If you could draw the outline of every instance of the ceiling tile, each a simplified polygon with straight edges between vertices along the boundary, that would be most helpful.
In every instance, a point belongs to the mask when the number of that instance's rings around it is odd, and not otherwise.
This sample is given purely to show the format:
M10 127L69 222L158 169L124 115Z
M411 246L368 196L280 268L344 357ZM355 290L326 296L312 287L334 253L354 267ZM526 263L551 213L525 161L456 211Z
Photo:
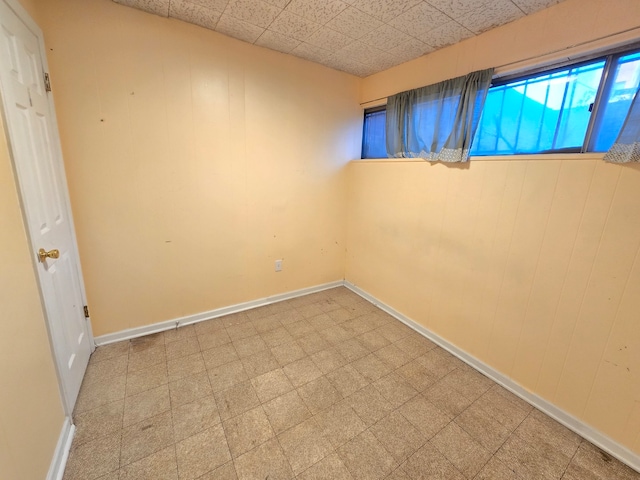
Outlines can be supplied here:
M341 12L347 8L347 4L340 0L291 0L291 1L286 8L286 10L319 24L323 25L335 17Z
M428 3L453 19L455 19L486 4L488 0L424 0Z
M354 7L363 11L386 23L390 22L394 18L417 5L423 2L420 0L355 0L351 3Z
M548 8L559 3L562 0L512 0L525 14L530 14L546 8Z
M136 8L147 12L166 17L169 15L169 0L113 0L117 3L127 6Z
M384 24L372 16L353 7L349 7L325 25L335 30L356 39L361 37Z
M420 39L423 34L444 24L452 20L447 16L427 3L421 3L399 16L389 22L393 26L399 30L407 34Z
M332 51L336 51L346 46L354 41L353 39L331 29L327 27L322 27L309 37L306 41L307 43Z
M360 39L363 43L372 46L381 50L388 51L398 46L411 40L412 37L401 32L390 25L385 24Z
M307 39L311 35L321 27L317 24L285 10L277 17L269 27L269 29L278 33L303 41Z
M367 65L371 65L380 61L381 57L390 55L380 50L365 44L359 41L356 41L341 49L337 53L337 55L350 58L360 63Z
M423 41L435 49L438 49L461 41L471 37L475 34L456 22L451 21L443 25L432 30L426 31L419 39Z
M263 33L264 29L235 18L229 15L223 14L220 18L216 27L216 31L227 35L253 44L260 36Z
M171 0L169 15L170 17L185 21L197 25L214 30L221 15L221 12L206 8L184 0Z
M369 75L373 72L372 68L354 60L340 55L332 55L325 61L325 65L335 69L347 72L360 77L364 77Z
M389 53L397 60L399 64L419 57L434 50L431 46L417 39L412 38L412 39L390 50Z
M302 42L300 41L272 31L266 30L258 39L255 43L257 45L266 47L280 52L289 53Z
M225 14L248 23L264 28L268 27L282 10L261 0L230 0L224 12Z
M303 42L294 49L291 53L299 57L315 62L322 63L331 55L331 51Z
M515 4L508 0L494 0L457 18L456 21L466 28L477 34L479 34L490 29L510 22L525 15Z
M228 3L228 0L189 0L190 2L215 11L224 12L225 9ZM172 3L177 0L171 0Z

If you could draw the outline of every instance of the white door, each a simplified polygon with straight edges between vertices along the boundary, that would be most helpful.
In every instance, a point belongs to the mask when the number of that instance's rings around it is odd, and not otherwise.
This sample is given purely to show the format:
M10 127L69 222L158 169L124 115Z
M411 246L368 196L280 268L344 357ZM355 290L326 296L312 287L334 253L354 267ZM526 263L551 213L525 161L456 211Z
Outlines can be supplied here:
M0 69L0 87L5 120L21 195L23 206L47 318L49 332L67 414L71 413L77 397L92 347L90 328L84 314L84 294L73 227L53 105L44 83L44 61L42 35L39 29L15 1L0 0ZM50 256L40 259L37 252L41 249Z

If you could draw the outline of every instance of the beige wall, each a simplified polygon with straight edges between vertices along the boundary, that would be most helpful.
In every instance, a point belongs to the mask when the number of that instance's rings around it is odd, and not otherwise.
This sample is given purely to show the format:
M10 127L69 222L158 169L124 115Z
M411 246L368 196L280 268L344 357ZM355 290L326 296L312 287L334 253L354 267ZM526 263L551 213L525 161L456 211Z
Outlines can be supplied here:
M640 167L605 164L598 155L566 155L472 161L468 169L404 161L354 162L350 167L348 232L347 279L525 387L640 454L640 239ZM640 3L633 1L568 0L558 6L453 47L363 80L363 100L368 100L488 66L518 61L570 45L640 26Z
M237 41L208 30L171 19L161 18L105 0L53 0L40 3L40 26L44 31L78 240L95 335L102 335L344 278L346 175L345 164L359 155L361 122L358 78L295 58ZM274 260L284 259L284 271L274 273Z
M46 476L64 420L64 416L44 318L25 230L3 127L0 118L0 250L3 256L3 265L0 271L0 478L9 479L42 480Z

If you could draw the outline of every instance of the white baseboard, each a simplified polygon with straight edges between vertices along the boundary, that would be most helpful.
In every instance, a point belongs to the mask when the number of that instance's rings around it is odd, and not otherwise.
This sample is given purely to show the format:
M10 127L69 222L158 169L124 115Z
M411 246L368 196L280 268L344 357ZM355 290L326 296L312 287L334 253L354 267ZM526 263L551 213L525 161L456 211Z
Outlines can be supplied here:
M62 480L75 431L75 425L72 424L70 417L65 417L63 425L50 467L47 475L46 480Z
M235 313L306 295L337 287L344 285L344 281L340 280L324 284L275 295L230 306L220 308L205 312L199 313L140 327L138 327L96 337L94 339L95 344L99 346L152 334L176 328Z
M527 390L510 378L467 353L391 307L385 304L350 282L344 281L345 286L382 310L391 315L438 345L483 374L579 435L635 470L640 472L640 455L633 452L592 427L539 396Z

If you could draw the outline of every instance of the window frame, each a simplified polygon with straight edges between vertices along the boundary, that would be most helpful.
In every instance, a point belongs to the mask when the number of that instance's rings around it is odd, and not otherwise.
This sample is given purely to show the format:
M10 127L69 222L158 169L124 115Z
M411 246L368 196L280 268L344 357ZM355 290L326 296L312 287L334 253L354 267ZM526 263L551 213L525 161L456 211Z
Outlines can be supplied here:
M598 122L603 100L606 98L606 93L611 89L614 78L612 71L617 65L617 61L622 57L636 53L640 53L640 41L600 52L588 53L577 58L549 65L535 67L524 72L500 75L495 75L490 88L499 87L507 84L526 80L544 75L550 75L556 72L605 61L604 67L591 109L590 116L583 142L581 147L575 147L547 150L532 153L472 155L477 158L498 156L503 157L518 155L576 154L584 154L603 153L589 150L596 144L592 140L592 136ZM386 104L364 109L363 118L363 130L361 152L361 159L372 159L363 157L365 144L364 123L368 114L386 111Z

